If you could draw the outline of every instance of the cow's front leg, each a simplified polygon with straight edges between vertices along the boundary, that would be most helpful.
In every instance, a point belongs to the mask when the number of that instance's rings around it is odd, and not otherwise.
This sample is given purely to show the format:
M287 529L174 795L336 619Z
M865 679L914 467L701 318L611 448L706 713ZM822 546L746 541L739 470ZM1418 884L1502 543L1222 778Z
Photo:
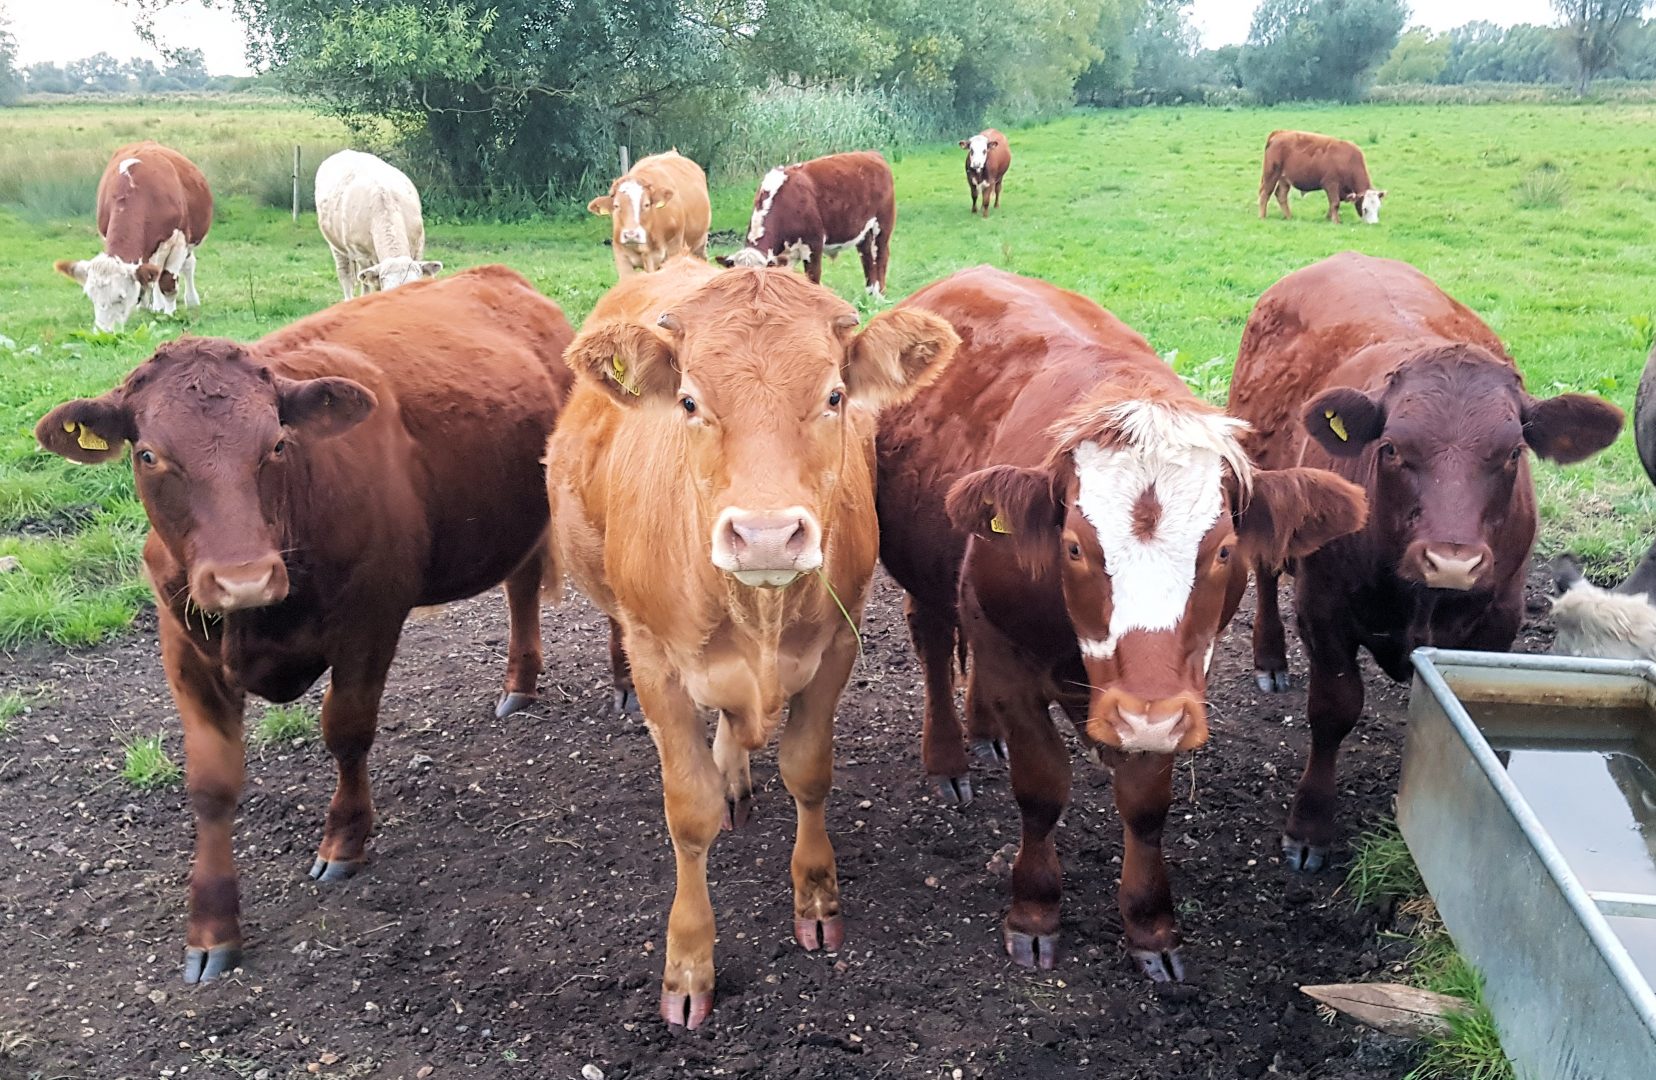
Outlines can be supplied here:
M611 617L609 621L610 632L609 645L612 674L612 711L618 716L639 712L639 705L630 662L625 648L622 629L617 621Z
M823 270L824 251L822 242L811 245L806 264L806 273L810 281L815 284L820 284Z
M753 797L749 752L734 732L731 716L721 710L718 719L713 746L713 755L721 776L725 809L721 825L722 829L733 830L744 827L752 817Z
M1173 754L1115 754L1113 777L1117 807L1125 828L1122 878L1118 899L1127 945L1141 972L1156 982L1181 981L1184 974L1179 952L1180 940L1162 847L1162 836L1171 800Z
M836 634L810 684L792 699L779 747L779 768L785 785L795 799L797 816L796 839L791 865L794 894L794 928L796 940L807 950L839 951L845 937L834 852L825 824L825 803L832 784L834 714L856 657L857 641L848 629Z
M374 816L366 758L375 738L380 700L398 636L397 626L370 628L352 642L361 652L335 664L323 702L321 722L323 740L337 764L337 785L325 818L324 833L309 876L324 882L342 881L356 874L366 862L366 847Z
M200 308L200 299L195 282L195 277L197 258L193 249L188 251L181 269L181 280L184 287L184 302L187 309L194 310Z
M1259 564L1254 571L1256 607L1252 638L1255 684L1263 691L1270 693L1285 692L1290 686L1285 633L1279 603L1279 571Z
M969 190L971 198L971 206L970 213L974 216L978 215L979 188L976 182L969 177L968 182Z
M660 1013L669 1024L696 1028L706 1019L712 1009L714 984L714 917L707 884L706 861L709 848L718 834L724 809L721 777L705 737L704 726L688 693L667 671L662 659L639 666L637 687L646 722L660 755L666 819L675 850L677 885L668 924Z
M1307 714L1311 729L1311 746L1307 763L1292 800L1282 844L1285 864L1293 870L1314 871L1324 868L1335 831L1336 787L1336 760L1341 742L1357 723L1363 707L1364 691L1356 657L1357 646L1335 630L1313 627L1301 620L1301 637L1310 661Z
M240 965L242 940L239 922L239 888L232 847L233 820L246 775L243 719L245 696L225 685L217 666L188 640L188 632L163 608L161 640L164 669L183 725L187 793L196 822L195 858L191 873L189 911L183 977L188 984L211 980Z
M532 704L537 698L539 676L543 669L543 660L540 621L540 593L545 560L544 544L538 543L529 556L506 580L505 585L509 616L508 658L504 693L495 710L496 718L503 718Z
M954 612L923 605L911 595L906 599L905 612L913 644L921 666L924 680L924 705L921 748L923 766L930 782L945 803L963 806L971 803L973 796L969 766L961 725L956 712L953 674L956 658L958 628Z

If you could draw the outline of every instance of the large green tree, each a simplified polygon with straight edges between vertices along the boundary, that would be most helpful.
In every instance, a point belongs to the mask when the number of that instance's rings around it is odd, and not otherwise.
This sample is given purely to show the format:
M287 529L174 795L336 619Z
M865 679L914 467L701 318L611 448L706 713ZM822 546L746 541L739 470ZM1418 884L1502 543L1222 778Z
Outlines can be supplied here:
M1244 83L1266 103L1303 99L1354 100L1361 96L1372 73L1390 53L1397 42L1408 12L1403 0L1263 0L1254 13L1248 41L1241 58Z
M11 30L4 5L0 5L0 105L10 105L20 97L22 92L22 76L17 67L17 42Z
M1577 94L1583 97L1588 93L1593 79L1616 60L1623 37L1634 27L1649 4L1649 0L1552 0L1552 7L1563 23L1561 35L1566 52L1575 66Z
M1380 84L1419 83L1435 83L1441 78L1448 64L1451 42L1448 35L1437 35L1422 27L1414 27L1402 35L1386 61L1375 73L1375 81Z

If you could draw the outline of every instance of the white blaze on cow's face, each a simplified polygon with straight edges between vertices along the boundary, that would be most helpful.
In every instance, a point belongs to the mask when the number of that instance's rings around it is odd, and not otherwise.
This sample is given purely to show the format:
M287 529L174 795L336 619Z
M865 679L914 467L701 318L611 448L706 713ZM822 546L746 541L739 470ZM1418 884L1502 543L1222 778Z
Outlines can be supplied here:
M121 331L139 304L142 291L137 264L127 263L107 253L101 253L92 259L60 265L60 269L80 283L85 294L93 302L95 330L112 333Z
M981 171L986 167L989 140L981 134L971 137L967 142L967 163L971 169Z
M1381 203L1385 195L1383 190L1368 189L1359 197L1358 204L1361 218L1365 223L1374 224L1378 223Z
M627 179L618 184L614 197L614 211L617 221L619 242L625 245L641 247L647 244L648 238L642 219L647 200L647 195L643 185L636 180Z

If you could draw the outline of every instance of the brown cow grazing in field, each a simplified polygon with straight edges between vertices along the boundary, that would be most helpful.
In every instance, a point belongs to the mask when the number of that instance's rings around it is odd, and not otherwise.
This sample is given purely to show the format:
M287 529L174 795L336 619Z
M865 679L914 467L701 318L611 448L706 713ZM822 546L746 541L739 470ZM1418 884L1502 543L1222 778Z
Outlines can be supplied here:
M1274 192L1285 219L1291 217L1288 199L1290 186L1302 192L1321 190L1327 194L1329 205L1328 220L1338 223L1341 202L1352 202L1357 209L1362 221L1372 224L1378 223L1380 206L1387 192L1373 188L1361 148L1351 142L1309 132L1280 130L1271 133L1266 143L1259 197L1259 216L1266 219L1268 202Z
M591 213L612 216L612 250L619 277L638 271L656 272L671 258L684 252L705 260L711 213L705 173L696 162L672 150L640 159L624 174L613 181L608 194L594 198L587 206Z
M186 307L200 306L194 279L196 263L195 248L205 239L213 218L213 201L201 170L180 153L149 140L120 147L107 165L97 189L97 228L104 241L104 252L87 261L58 260L54 268L78 282L93 303L95 329L105 332L119 332L142 301L154 312L174 314L180 277L184 283Z
M874 151L830 155L795 165L775 167L764 176L756 196L745 247L720 260L723 265L744 267L787 266L803 261L811 282L821 283L822 255L836 256L843 248L856 247L860 252L868 293L879 296L884 293L896 212L892 172L883 157Z
M231 830L244 779L243 710L248 692L277 702L293 701L331 668L321 719L323 739L338 764L338 780L311 875L326 882L346 878L363 866L373 815L366 761L401 626L412 607L458 601L505 581L512 621L502 715L532 700L541 664L538 606L547 519L541 453L572 379L558 359L573 333L558 307L505 267L484 267L337 305L245 346L223 339L189 338L166 344L104 396L61 404L40 422L35 433L44 448L81 463L113 460L130 442L136 484L151 524L143 560L158 602L163 665L184 726L187 788L197 828L184 974L187 983L212 979L239 964L242 936Z
M998 210L1003 179L1011 164L1011 154L1006 136L997 130L990 128L969 139L960 141L959 146L967 151L965 169L972 202L971 213L977 213L979 200L981 195L983 218L989 217L991 195Z
M1503 343L1479 318L1406 263L1346 252L1283 277L1262 296L1245 327L1230 394L1230 411L1254 425L1245 443L1260 468L1301 464L1331 469L1364 487L1371 509L1365 529L1287 564L1296 579L1296 619L1310 664L1307 712L1312 732L1310 756L1291 805L1283 846L1288 865L1310 871L1322 867L1335 832L1335 766L1339 744L1359 719L1364 697L1357 650L1364 647L1394 680L1410 676L1410 652L1419 645L1504 651L1511 646L1523 616L1523 591L1537 527L1536 502L1526 450L1563 464L1579 461L1610 445L1622 426L1622 412L1597 398L1573 393L1540 400L1529 395ZM1286 649L1276 587L1283 560L1266 558L1254 566L1258 597L1254 634L1256 677L1261 690L1287 687Z
M855 309L826 290L778 269L724 272L681 259L659 274L629 277L603 298L566 355L579 380L547 453L556 565L621 626L640 704L661 758L667 823L677 855L677 888L668 926L661 1013L670 1024L697 1027L712 1007L714 921L706 881L706 855L720 828L743 825L752 799L747 757L781 727L778 768L797 808L798 828L792 863L795 937L805 949L838 950L844 937L834 856L823 816L831 782L833 713L859 649L858 628L878 549L871 456L875 413L904 398L949 360L957 338L938 317L912 310L883 313L858 334ZM700 709L719 714L711 749Z
M1127 944L1143 973L1156 980L1180 979L1179 935L1161 847L1175 755L1207 741L1206 681L1215 641L1239 598L1227 595L1230 565L1249 558L1301 554L1361 526L1362 492L1329 473L1311 469L1254 470L1236 439L1241 425L1198 399L1139 335L1085 297L984 266L955 274L912 295L897 310L932 310L951 322L964 344L937 384L882 417L878 447L881 559L909 594L907 613L926 688L925 762L946 799L968 799L967 764L953 707L952 665L960 642L970 656L966 704L970 729L985 741L1004 733L1023 829L1004 930L1006 950L1020 965L1053 966L1062 886L1054 830L1069 798L1070 773L1065 746L1046 710L1059 703L1089 745L1114 766L1116 799L1126 833L1119 900Z

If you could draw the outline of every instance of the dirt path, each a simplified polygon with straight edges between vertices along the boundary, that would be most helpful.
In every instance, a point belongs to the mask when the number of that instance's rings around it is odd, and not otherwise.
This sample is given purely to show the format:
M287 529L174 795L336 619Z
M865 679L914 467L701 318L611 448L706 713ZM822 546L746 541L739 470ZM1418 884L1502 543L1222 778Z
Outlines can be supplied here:
M150 629L88 652L35 649L8 659L0 686L43 695L0 749L0 1077L577 1077L589 1062L608 1076L1224 1078L1270 1076L1366 1080L1400 1076L1398 1048L1319 1020L1297 984L1362 979L1388 968L1374 919L1337 894L1338 874L1298 878L1279 866L1276 840L1306 743L1303 688L1269 699L1251 687L1245 609L1213 663L1213 743L1180 766L1166 845L1186 936L1189 983L1159 990L1139 979L1123 955L1113 898L1121 844L1107 774L1076 756L1075 801L1059 836L1068 887L1059 968L1039 975L1010 966L998 947L1006 881L988 864L1018 833L1005 773L979 772L977 802L961 813L928 796L918 766L920 693L895 588L882 577L865 634L867 649L839 714L837 782L829 813L848 919L848 949L837 957L805 954L792 943L788 870L793 813L769 754L755 762L756 819L745 832L721 837L709 864L720 929L718 1007L703 1031L673 1034L656 1018L657 981L673 872L652 745L640 724L607 717L605 632L593 610L576 601L547 618L548 679L540 708L500 724L489 716L503 666L504 610L493 594L411 625L394 671L372 764L380 819L366 875L324 888L306 878L333 779L321 745L253 748L237 837L248 953L243 973L199 989L178 981L191 828L181 792L141 795L124 785L112 730L164 732L175 760L181 743ZM1341 763L1347 825L1385 813L1395 790L1405 691L1371 674L1369 705Z

